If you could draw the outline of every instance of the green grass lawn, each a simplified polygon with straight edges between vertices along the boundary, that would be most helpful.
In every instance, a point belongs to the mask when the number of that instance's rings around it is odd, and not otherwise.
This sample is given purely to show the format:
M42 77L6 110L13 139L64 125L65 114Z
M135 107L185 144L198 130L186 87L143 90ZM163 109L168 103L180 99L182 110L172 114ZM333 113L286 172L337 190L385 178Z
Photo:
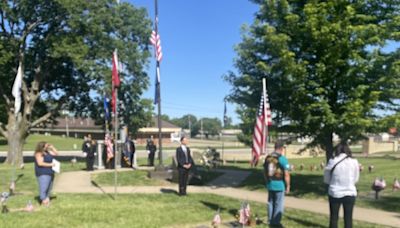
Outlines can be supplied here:
M121 194L114 200L106 195L92 194L60 194L52 200L52 205L48 208L39 207L35 201L34 205L37 210L31 213L25 212L13 212L6 214L0 214L0 227L80 227L195 227L201 224L209 226L216 210L220 209L222 221L234 221L241 202L235 199L209 194L191 194L186 197L180 197L175 194L167 194ZM323 215L319 215L298 210L286 209L282 223L287 227L327 227L328 221L328 217ZM21 208L25 206L27 201L32 199L32 195L20 195L9 200L8 206L12 209ZM251 203L251 210L253 215L257 214L265 222L266 218L266 209L265 204L255 203ZM359 222L355 222L354 227L380 227L372 224ZM264 223L256 227L267 227Z
M239 200L210 194L191 194L187 197L178 197L175 193L153 194L119 194L114 201L109 195L91 194L56 194L49 209L39 206L36 200L38 194L37 185L32 163L27 163L23 170L17 169L14 176L18 176L16 194L9 199L8 206L13 212L6 214L0 214L0 227L109 227L195 227L200 224L209 225L216 210L220 207L222 221L233 221L241 203ZM307 212L299 210L287 209L282 223L288 227L325 227L328 222L327 216ZM0 168L1 191L7 191L12 172L11 167L3 164ZM252 212L266 221L266 204L251 203ZM63 171L81 170L85 163L79 162L73 166L68 162L62 162ZM14 211L24 207L30 199L37 210L32 213ZM380 227L370 224L357 222L354 227ZM266 227L265 223L257 227ZM123 179L120 174L119 180Z
M400 191L392 191L392 186L394 178L400 178L400 160L390 156L385 156L383 157L357 158L359 162L364 166L364 170L360 174L360 179L357 185L358 193L357 206L373 208L389 211L396 212L400 211ZM316 198L322 198L327 199L327 192L325 184L323 182L323 170L319 168L319 164L325 160L325 158L307 158L303 159L293 159L288 162L295 165L295 170L291 172L292 181L291 182L291 191L290 195L295 197L315 199ZM238 162L236 163L227 163L229 168L235 167L239 169L249 170L253 173L242 183L242 187L247 189L264 191L265 189L261 164L256 168L249 168L248 163ZM376 177L384 177L387 183L387 188L380 193L381 198L377 200L374 199L374 193L371 189L371 185ZM368 171L368 166L372 165L375 167L370 174ZM310 166L317 166L318 170L311 171ZM300 165L304 166L303 170L299 169Z

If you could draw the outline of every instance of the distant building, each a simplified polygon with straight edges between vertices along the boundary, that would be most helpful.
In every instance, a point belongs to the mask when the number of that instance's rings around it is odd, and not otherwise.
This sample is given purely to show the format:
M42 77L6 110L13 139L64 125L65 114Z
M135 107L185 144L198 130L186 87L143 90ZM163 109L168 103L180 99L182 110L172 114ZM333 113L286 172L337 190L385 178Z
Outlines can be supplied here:
M35 133L44 134L64 136L78 138L82 138L90 133L94 139L104 139L104 125L96 125L94 120L90 118L61 117L56 119L56 124L49 124L44 127L37 127L30 130ZM158 122L156 117L152 117L152 123L145 127L139 129L136 135L136 142L140 144L145 144L147 139L153 136L154 140L158 143ZM162 120L162 136L163 142L168 143L179 138L183 129L166 121Z
M64 117L65 118L60 117L56 119L55 124L48 124L45 126L32 128L31 131L35 133L44 134L57 135L78 138L83 138L86 134L91 134L93 138L98 139L104 139L104 130L102 125L95 125L94 119L88 118Z
M161 120L161 124L162 128L161 127L162 139L163 143L170 143L175 141L181 136L182 132L182 128L164 120ZM156 117L152 117L152 122L149 126L142 128L139 129L136 135L136 139L137 143L142 144L146 143L146 139L150 138L152 135L157 144L158 140L158 134L159 130L158 125L158 121Z

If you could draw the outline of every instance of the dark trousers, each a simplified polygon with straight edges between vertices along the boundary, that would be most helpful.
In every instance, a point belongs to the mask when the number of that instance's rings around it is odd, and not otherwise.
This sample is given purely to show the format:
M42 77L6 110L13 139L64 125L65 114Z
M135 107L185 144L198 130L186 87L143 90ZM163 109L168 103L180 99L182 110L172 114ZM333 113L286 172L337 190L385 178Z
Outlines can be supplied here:
M186 195L187 181L188 183L189 170L182 168L178 168L179 180L179 195Z
M150 152L148 156L148 165L150 166L154 166L154 162L155 152Z
M87 156L86 159L86 167L87 171L92 171L94 170L93 167L95 159L94 155L93 157L91 157Z
M330 216L330 222L329 227L332 228L338 228L339 209L341 205L343 205L344 217L344 227L347 228L351 228L352 226L352 218L353 210L355 202L355 196L346 196L342 198L334 198L330 196L329 195Z

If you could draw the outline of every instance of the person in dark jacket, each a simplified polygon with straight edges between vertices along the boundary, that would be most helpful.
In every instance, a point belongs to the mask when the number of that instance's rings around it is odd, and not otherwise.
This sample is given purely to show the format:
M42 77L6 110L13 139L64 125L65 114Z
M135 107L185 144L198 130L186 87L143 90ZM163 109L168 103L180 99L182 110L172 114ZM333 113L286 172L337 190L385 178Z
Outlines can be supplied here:
M154 161L155 153L157 149L156 145L154 143L153 139L149 139L146 146L146 149L148 153L148 165L150 166L154 166Z
M50 202L50 195L52 186L54 179L54 172L52 168L54 164L53 161L53 157L58 155L56 148L52 145L45 142L39 142L36 147L34 154L35 160L35 174L38 182L39 188L39 195L40 203L45 206L49 206Z
M190 169L192 169L194 165L194 163L190 152L190 148L187 146L188 142L187 138L183 136L180 140L181 144L181 146L176 149L176 156L178 172L179 180L179 195L182 196L186 195L187 193L186 191L189 173Z
M86 160L86 167L87 171L92 171L94 170L93 167L95 159L95 157L97 154L97 143L93 138L90 143L90 146L87 153Z
M135 144L134 143L131 135L129 135L126 140L124 144L124 160L128 165L129 167L133 167L134 163L134 162Z

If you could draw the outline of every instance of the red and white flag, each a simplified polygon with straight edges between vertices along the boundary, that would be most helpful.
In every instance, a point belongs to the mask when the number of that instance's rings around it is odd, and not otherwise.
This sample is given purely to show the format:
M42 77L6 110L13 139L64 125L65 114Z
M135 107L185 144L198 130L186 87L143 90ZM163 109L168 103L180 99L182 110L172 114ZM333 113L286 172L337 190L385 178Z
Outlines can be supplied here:
M120 86L119 69L119 65L117 51L116 49L113 53L112 62L112 102L111 100L112 109L113 113L116 113L117 92L116 88Z
M109 133L106 133L105 138L104 145L105 143L107 156L107 161L108 161L114 157L113 150L113 144L111 140L111 137Z
M213 219L212 224L213 226L217 226L221 224L221 218L219 212L219 210L215 215Z
M157 32L153 30L151 35L150 40L151 44L154 46L155 52L156 61L161 62L163 54L162 55L161 41L160 36Z
M265 153L266 143L266 139L268 134L268 130L267 127L272 125L271 111L267 94L265 90L265 100L263 95L261 98L259 108L256 115L256 121L254 129L253 138L252 156L252 160L251 162L252 166L256 166L258 162L260 155L261 155Z
M249 223L250 213L250 207L248 203L242 203L241 208L239 211L239 223L243 225L247 225Z

